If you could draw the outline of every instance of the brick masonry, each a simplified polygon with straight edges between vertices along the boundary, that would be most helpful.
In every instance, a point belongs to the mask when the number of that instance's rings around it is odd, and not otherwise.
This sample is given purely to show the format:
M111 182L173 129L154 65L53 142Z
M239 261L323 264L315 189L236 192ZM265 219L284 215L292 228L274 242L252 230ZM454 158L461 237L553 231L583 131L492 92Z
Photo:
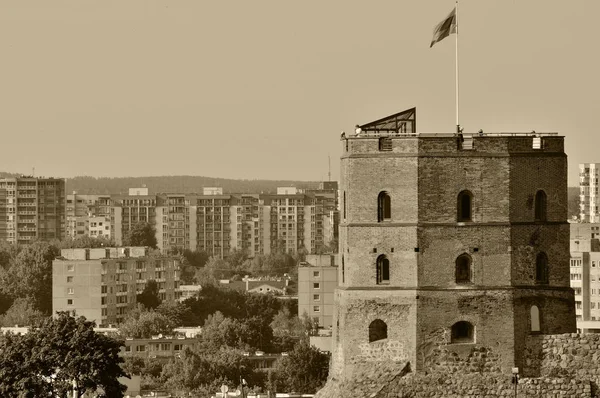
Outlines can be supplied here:
M533 305L539 308L541 335L575 332L574 296L569 284L569 258L567 212L567 166L562 137L543 137L543 149L533 149L533 137L474 137L474 150L462 150L455 137L392 137L392 151L380 152L377 137L350 137L344 141L341 167L342 215L340 230L340 253L343 259L334 315L334 341L329 383L321 396L337 396L331 388L384 377L375 370L392 368L391 375L410 368L402 382L432 375L488 374L503 378L516 365L536 377L541 375L541 368L527 356L536 350L530 344L532 326L530 313ZM451 344L451 325L465 320L474 326L474 340L465 344ZM465 253L472 259L472 283L458 285L455 280L456 258ZM464 189L472 194L472 219L464 223L457 220L457 197ZM392 218L381 222L377 221L377 197L383 190L391 196ZM390 260L390 281L384 285L376 283L376 258L383 254ZM536 257L543 252L548 258L549 282L542 285L536 282ZM369 342L368 324L377 319L387 323L387 339ZM535 193L543 189L547 198L546 221L535 221ZM533 391L549 384L543 380L534 379L523 388ZM569 387L569 391L585 391L586 381ZM445 384L454 385L451 377Z

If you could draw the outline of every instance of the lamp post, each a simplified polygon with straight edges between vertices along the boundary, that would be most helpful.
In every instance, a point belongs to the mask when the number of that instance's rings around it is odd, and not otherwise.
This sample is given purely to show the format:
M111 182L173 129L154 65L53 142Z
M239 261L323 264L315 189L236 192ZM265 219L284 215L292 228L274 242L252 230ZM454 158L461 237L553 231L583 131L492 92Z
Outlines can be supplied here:
M518 392L519 372L519 368L517 367L513 367L512 370L512 383L514 386L514 397L517 398L518 396Z

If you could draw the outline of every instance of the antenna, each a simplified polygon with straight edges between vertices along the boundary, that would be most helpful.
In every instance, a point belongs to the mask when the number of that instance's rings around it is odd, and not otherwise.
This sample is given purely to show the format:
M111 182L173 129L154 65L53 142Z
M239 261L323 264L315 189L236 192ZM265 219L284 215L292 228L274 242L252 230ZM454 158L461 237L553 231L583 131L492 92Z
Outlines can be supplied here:
M32 167L32 177L35 177L35 167Z
M330 156L328 153L328 180L330 183L331 179L331 169Z

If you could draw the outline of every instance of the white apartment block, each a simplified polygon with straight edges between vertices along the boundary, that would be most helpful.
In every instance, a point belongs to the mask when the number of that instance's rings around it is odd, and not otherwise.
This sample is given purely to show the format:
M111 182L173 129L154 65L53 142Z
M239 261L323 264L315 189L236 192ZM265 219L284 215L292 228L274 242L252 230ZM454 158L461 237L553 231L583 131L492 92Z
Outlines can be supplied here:
M584 163L579 165L580 206L580 221L584 222L595 223L600 222L599 204L599 177L600 163Z

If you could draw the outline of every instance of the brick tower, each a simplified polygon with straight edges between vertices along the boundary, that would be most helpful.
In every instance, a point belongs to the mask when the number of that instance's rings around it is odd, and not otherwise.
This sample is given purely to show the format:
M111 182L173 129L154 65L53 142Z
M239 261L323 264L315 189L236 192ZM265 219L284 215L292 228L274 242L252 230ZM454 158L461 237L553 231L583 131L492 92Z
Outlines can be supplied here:
M569 227L567 223L567 158L563 148L563 137L553 134L508 133L464 135L416 133L415 108L357 127L357 134L342 137L340 247L339 287L336 293L331 376L338 379L352 378L358 366L376 367L385 364L409 365L413 372L431 371L441 364L437 358L442 351L464 359L474 351L486 353L496 370L510 373L512 367L523 367L526 340L533 334L555 334L575 331L574 295L569 285Z

